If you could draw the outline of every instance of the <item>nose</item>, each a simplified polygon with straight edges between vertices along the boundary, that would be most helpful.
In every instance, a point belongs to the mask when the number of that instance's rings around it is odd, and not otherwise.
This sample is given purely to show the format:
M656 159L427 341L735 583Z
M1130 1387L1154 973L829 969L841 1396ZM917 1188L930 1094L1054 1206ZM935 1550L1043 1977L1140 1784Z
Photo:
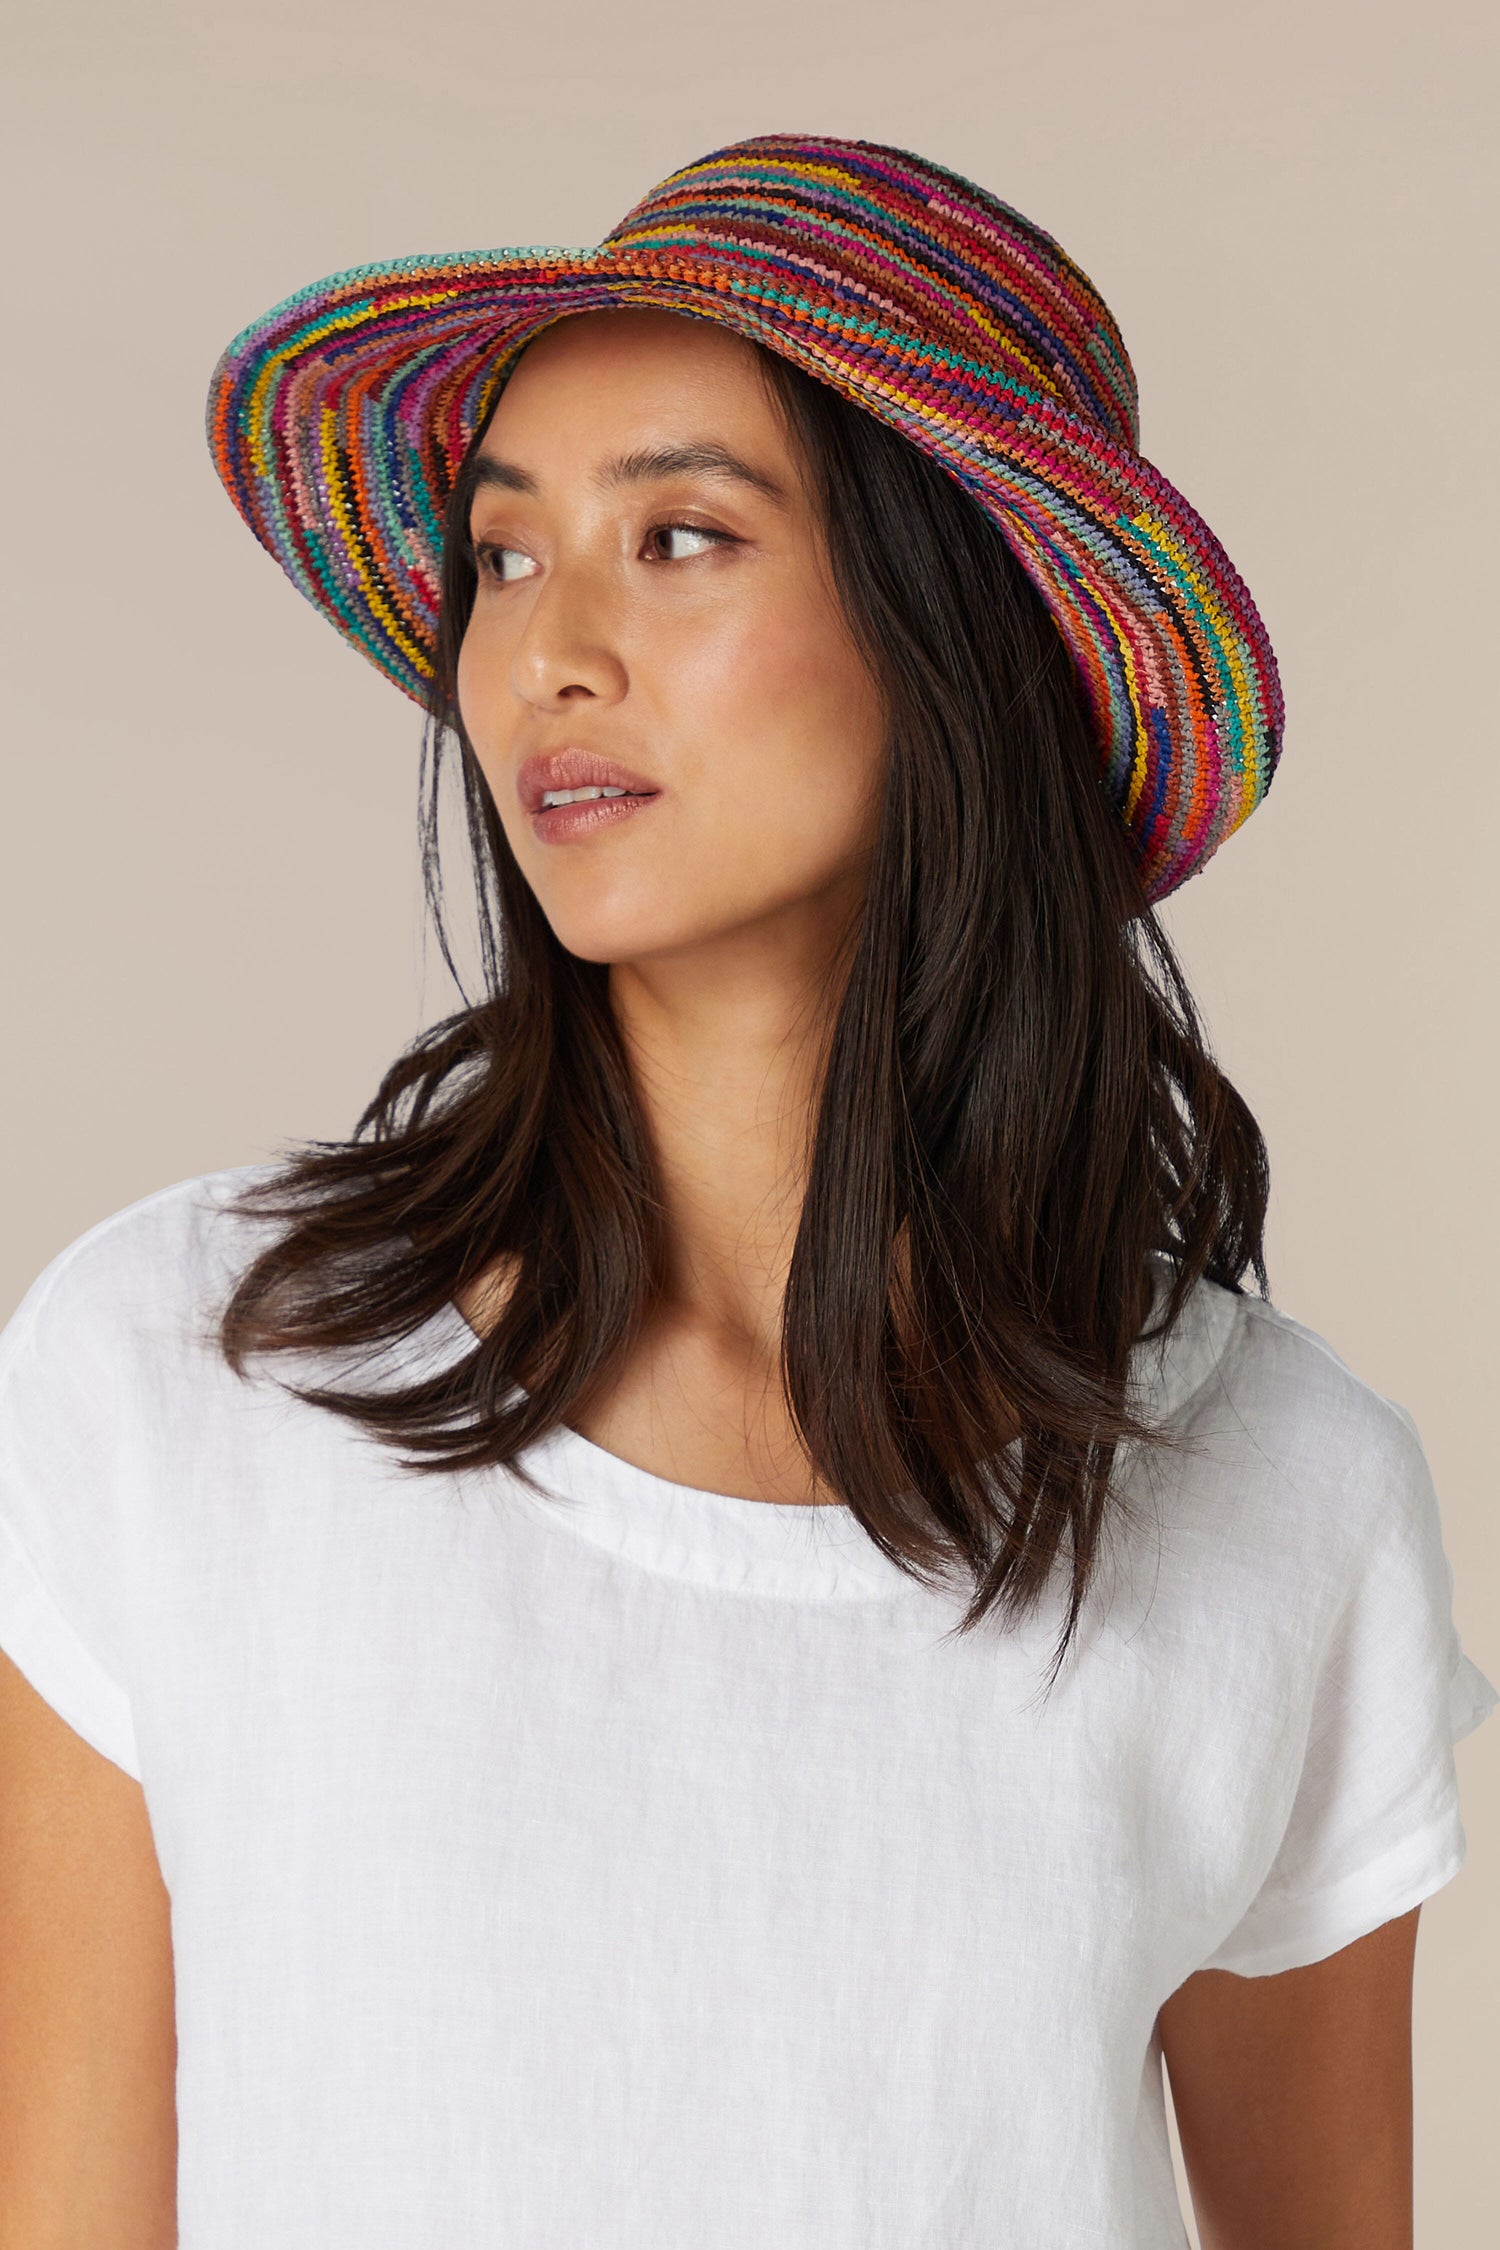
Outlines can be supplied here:
M587 572L554 565L536 590L511 657L511 685L516 696L539 709L551 710L580 701L617 701L625 692L628 676L610 627L609 604Z

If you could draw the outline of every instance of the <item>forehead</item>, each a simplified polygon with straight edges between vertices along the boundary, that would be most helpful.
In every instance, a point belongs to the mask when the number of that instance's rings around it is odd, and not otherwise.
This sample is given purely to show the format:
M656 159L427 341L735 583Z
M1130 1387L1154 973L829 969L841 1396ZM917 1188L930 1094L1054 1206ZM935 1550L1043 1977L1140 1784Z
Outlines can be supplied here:
M511 453L521 443L617 446L624 429L659 442L751 437L784 459L787 441L760 355L749 341L716 322L646 308L573 315L545 329L524 348L501 394L480 449L481 454Z

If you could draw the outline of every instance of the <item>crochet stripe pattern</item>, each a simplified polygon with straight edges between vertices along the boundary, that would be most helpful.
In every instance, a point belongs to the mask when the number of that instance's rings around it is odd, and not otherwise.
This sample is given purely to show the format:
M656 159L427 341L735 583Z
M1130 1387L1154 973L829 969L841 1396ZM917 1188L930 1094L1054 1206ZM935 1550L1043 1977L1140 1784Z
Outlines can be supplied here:
M1135 376L1115 321L1091 281L1042 228L957 174L897 148L815 136L767 135L736 143L674 173L650 192L595 249L517 248L406 258L336 274L299 291L246 328L225 350L211 380L206 426L218 474L253 533L332 624L413 699L425 703L433 664L443 509L459 464L518 352L541 329L571 314L637 304L718 321L781 355L892 426L943 467L991 516L1050 609L1086 689L1106 791L1127 825L1148 898L1158 902L1199 869L1265 796L1280 754L1284 710L1274 654L1252 599L1208 525L1140 452Z

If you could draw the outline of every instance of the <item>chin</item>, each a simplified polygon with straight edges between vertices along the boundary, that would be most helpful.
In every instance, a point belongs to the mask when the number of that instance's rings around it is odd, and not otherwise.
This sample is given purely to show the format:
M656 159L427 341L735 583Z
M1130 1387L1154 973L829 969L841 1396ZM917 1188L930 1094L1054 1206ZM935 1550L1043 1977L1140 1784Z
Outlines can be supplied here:
M711 919L686 921L679 912L667 917L659 911L612 914L548 915L557 942L578 958L604 965L626 965L664 955L683 952L729 934L724 925Z
M691 935L675 926L664 925L660 917L583 915L548 917L556 939L568 952L581 959L604 965L622 964L666 950L684 942L691 942Z

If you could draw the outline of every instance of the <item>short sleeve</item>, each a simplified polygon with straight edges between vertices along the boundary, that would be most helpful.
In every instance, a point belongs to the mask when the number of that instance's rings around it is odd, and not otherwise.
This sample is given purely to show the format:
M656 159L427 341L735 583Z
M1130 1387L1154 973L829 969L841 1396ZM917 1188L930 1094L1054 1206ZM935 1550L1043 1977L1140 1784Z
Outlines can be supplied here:
M0 1648L72 1729L134 1778L141 1778L119 1623L124 1580L119 1500L121 1371L100 1280L96 1230L65 1249L40 1275L0 1334Z
M1272 1974L1321 1959L1421 1903L1458 1873L1466 1853L1453 1748L1500 1703L1495 1687L1462 1648L1452 1615L1454 1576L1443 1545L1438 1499L1417 1430L1405 1410L1381 1400L1381 1441L1360 1464L1360 1476L1378 1482L1350 1548L1346 1577L1315 1672L1305 1748L1290 1813L1271 1864L1242 1918L1202 1966L1251 1976Z

